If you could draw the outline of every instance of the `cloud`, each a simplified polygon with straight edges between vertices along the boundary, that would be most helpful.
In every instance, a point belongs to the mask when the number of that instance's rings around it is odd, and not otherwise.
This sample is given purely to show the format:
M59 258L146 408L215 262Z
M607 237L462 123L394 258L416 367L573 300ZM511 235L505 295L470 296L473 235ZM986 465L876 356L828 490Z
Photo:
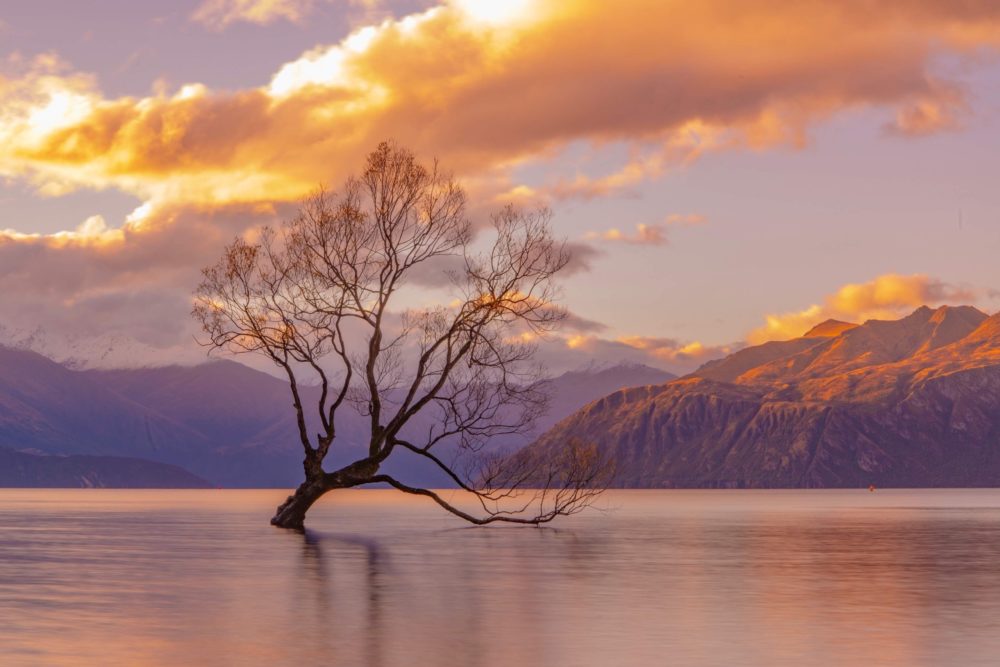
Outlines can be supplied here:
M302 24L307 17L314 12L318 3L324 3L329 5L344 4L343 0L204 0L189 17L194 22L199 23L212 30L221 31L236 23L244 22L264 26L281 20L296 24ZM388 13L383 6L384 0L347 0L346 4L360 11L360 16L349 16L353 25L360 18L369 22L384 19Z
M604 331L608 328L605 324L594 320L588 319L570 311L567 313L566 317L561 324L561 329L583 333L594 333Z
M603 255L602 251L587 243L567 242L564 247L570 252L570 258L568 263L562 270L560 274L560 278L565 278L573 275L591 270L596 259Z
M125 326L138 294L160 305L165 331L177 316L201 266L214 259L226 240L282 215L280 209L325 183L337 185L378 141L391 137L457 172L479 202L516 193L543 198L590 197L619 193L710 151L802 145L809 126L842 110L876 107L894 116L898 132L912 136L957 124L967 103L960 83L933 77L931 70L941 56L991 55L1000 41L1000 4L989 2L948 3L912 0L889 3L806 0L777 7L773 0L678 2L627 0L621 2L455 0L416 14L361 27L335 44L320 46L276 67L270 80L243 90L213 90L197 82L139 97L105 96L96 77L73 70L53 54L8 60L0 65L0 178L33 187L41 196L56 197L78 190L116 189L146 202L129 221L91 221L55 235L36 235L12 222L0 238L0 259L5 271L0 306L4 316L72 324L63 311L100 298L106 325ZM597 152L625 146L624 163L604 174L566 174L539 184L519 183L517 167L560 157L570 145ZM210 0L196 11L209 25L301 19L318 2ZM571 268L583 271L600 252L579 242Z
M907 275L885 274L865 283L847 284L823 299L822 303L812 305L800 311L767 315L765 325L749 333L744 341L715 345L666 337L622 336L612 339L600 336L601 330L576 329L575 333L555 337L541 348L542 357L559 368L571 368L588 361L645 363L681 374L690 372L708 361L726 356L746 346L797 337L823 321L831 318L851 322L862 322L869 319L896 319L923 305L974 302L980 297L996 298L992 290L980 290L956 286L922 275Z
M678 363L693 363L697 365L730 353L739 347L739 344L725 345L706 345L698 341L684 342L669 338L655 337L632 336L620 338L616 341L634 349L641 350L653 357L665 362Z
M258 225L274 222L288 212L264 207L240 206L222 210L185 207L137 211L123 227L110 230L99 215L88 218L73 231L44 235L0 231L0 263L4 289L0 291L0 311L4 325L30 331L37 327L82 336L116 332L151 345L168 345L191 339L190 296L199 268L215 261L226 242Z
M679 214L675 213L667 216L663 224L672 225L699 225L707 222L706 216L699 214Z
M621 242L636 245L664 245L668 242L665 225L660 224L648 225L640 223L635 226L635 232L631 234L624 232L617 228L612 228L602 232L588 232L584 237L589 240L597 240L615 242Z
M635 141L631 147L628 158L622 166L610 173L598 176L577 173L572 178L558 177L555 181L535 188L520 183L502 196L522 197L527 196L540 201L575 199L589 200L605 196L629 193L632 188L647 180L658 178L672 168L691 163L708 151L745 146L750 134L742 134L737 128L714 127L700 119L692 119L678 126L665 135L651 141ZM780 137L775 136L775 143L780 143ZM760 130L752 130L758 135Z
M314 4L313 0L205 0L191 15L191 20L216 30L221 30L236 22L246 22L262 25L266 25L278 20L285 20L295 23L301 22L312 9Z
M446 288L453 285L453 276L463 274L466 268L464 257L458 254L451 254L434 257L413 267L408 275L408 280L416 285L432 288ZM602 255L602 251L587 243L572 242L566 241L564 247L569 253L569 261L558 274L558 278L562 279L591 270L595 260Z
M751 344L799 337L814 326L828 319L834 319L852 322L863 322L869 319L895 319L907 314L919 306L946 303L966 303L976 300L979 295L976 290L954 286L921 274L908 275L886 274L865 283L845 285L826 297L820 304L814 304L800 311L781 314L770 314L765 317L765 325L751 332L747 338Z
M544 0L535 3L456 0L424 12L363 27L336 44L317 48L278 68L268 85L251 89L217 92L192 82L176 91L142 98L105 98L91 78L36 68L17 81L5 80L0 135L0 173L29 180L48 193L110 186L144 197L199 204L296 199L321 182L338 182L377 141L390 136L472 178L508 176L511 166L557 153L571 142L626 143L633 151L621 170L604 176L578 176L549 185L563 196L596 196L627 188L705 150L801 144L808 125L840 110L868 106L901 109L897 123L903 132L925 132L948 125L941 110L962 106L961 88L928 73L936 56L995 47L1000 39L1000 7L994 3L934 3L918 0L887 4L850 0L834 4L811 0L774 10L773 0L603 3ZM203 4L206 15L224 23L232 15L296 18L310 6L297 1L232 1Z
M598 241L619 242L636 245L651 245L656 246L668 244L667 228L671 225L683 224L688 225L705 223L705 217L698 214L671 214L661 222L647 225L642 223L636 225L634 233L629 234L617 228L613 228L600 232L588 232L584 238L591 241Z
M688 373L708 361L726 356L746 346L798 337L816 325L830 318L851 322L862 322L869 319L896 319L906 315L919 306L947 303L966 303L976 301L980 296L996 298L992 290L979 290L955 286L920 274L908 276L887 274L865 283L844 285L821 302L799 311L767 315L765 325L749 333L745 341L716 345L695 341L684 341L668 337L622 336L613 339L600 336L602 329L591 331L577 328L574 333L555 336L540 348L541 357L557 368L572 368L591 361L645 363L680 374Z
M969 114L969 106L962 91L957 87L940 85L933 95L919 99L899 108L893 121L884 127L890 134L913 137L937 133L942 131L960 129L963 117Z
M109 228L103 217L99 215L95 215L88 218L74 229L70 231L64 231L46 235L35 233L24 233L11 229L0 229L0 243L5 239L9 242L24 241L38 241L43 240L56 247L72 244L85 245L103 245L122 240L125 230Z
M675 339L659 337L627 336L611 339L585 332L556 338L550 346L542 348L543 356L563 366L574 367L566 360L573 360L577 365L592 361L616 363L621 362L642 363L666 369L679 374L690 372L707 361L724 356L739 348L742 344L724 345L706 345L696 341L680 341Z

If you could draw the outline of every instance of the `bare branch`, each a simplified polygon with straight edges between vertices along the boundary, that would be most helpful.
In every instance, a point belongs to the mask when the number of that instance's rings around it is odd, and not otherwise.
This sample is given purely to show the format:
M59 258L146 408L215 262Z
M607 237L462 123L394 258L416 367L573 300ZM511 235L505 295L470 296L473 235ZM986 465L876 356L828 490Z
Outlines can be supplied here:
M484 253L473 252L464 190L436 163L421 165L410 151L386 141L370 154L359 177L348 179L338 194L320 190L301 204L298 215L277 228L263 228L254 243L238 237L216 264L204 270L192 311L207 336L206 346L235 353L260 353L281 368L287 376L304 456L305 482L275 519L280 525L300 525L308 506L328 489L383 480L403 491L429 496L451 512L476 523L499 521L539 523L582 509L600 488L598 458L582 456L586 448L568 446L573 456L558 459L559 470L524 457L502 457L490 448L491 438L526 432L545 407L531 339L556 327L566 314L555 303L559 292L552 279L570 260L564 244L552 239L549 211L523 212L509 205L492 216L492 243ZM377 473L396 446L425 457L481 503L485 520L448 505L438 495ZM465 270L452 272L452 294L439 306L416 310L399 306L399 292L422 264L444 256L455 256ZM355 407L367 424L368 456L335 473L326 473L321 466L337 436L337 423L344 406ZM467 461L466 475L429 450L433 447L458 448ZM307 414L303 402L305 386L314 382L316 415ZM542 486L527 502L521 490L530 482ZM310 438L308 427L317 422L320 430ZM410 438L419 423L423 437Z

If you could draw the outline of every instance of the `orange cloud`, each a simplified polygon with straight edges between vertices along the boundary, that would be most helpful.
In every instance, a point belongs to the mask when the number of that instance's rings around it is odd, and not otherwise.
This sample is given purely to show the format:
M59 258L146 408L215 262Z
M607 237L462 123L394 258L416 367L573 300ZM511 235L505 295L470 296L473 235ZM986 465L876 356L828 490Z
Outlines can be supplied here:
M43 242L55 247L73 244L85 246L104 245L119 243L124 239L125 229L110 229L101 215L95 215L88 218L74 229L70 231L64 231L51 234L23 233L10 229L0 229L0 241L23 241Z
M613 228L600 232L588 232L584 238L591 241L598 241L621 242L636 245L664 245L668 243L667 228L671 225L683 224L685 225L700 224L705 221L705 217L698 214L671 214L661 222L647 225L642 223L636 225L634 233L629 234L617 228Z
M147 202L124 225L90 222L58 234L39 236L22 229L0 232L5 311L27 319L68 318L67 326L124 323L144 297L150 305L148 321L186 321L186 295L198 268L213 259L225 241L277 216L283 203L294 201L323 183L338 184L378 141L391 136L425 156L436 155L478 193L508 192L543 198L602 196L629 188L710 151L802 144L809 125L843 109L875 106L896 114L899 131L915 135L948 127L964 108L961 86L929 75L937 56L990 53L1000 42L1000 4L902 0L894 3L806 1L776 5L773 0L742 0L585 2L581 0L513 1L455 0L420 13L360 28L336 44L318 47L281 66L258 88L220 92L194 82L141 97L108 97L95 77L75 72L51 54L26 62L7 60L0 75L0 177L30 184L44 196L58 196L79 189L118 189ZM573 174L537 185L517 182L515 167L557 157L570 144L600 151L613 144L631 149L620 167L606 174ZM280 0L211 1L202 6L218 27L236 20L298 20L314 3ZM613 349L670 356L670 345L640 349L616 340ZM86 318L86 304L93 306L104 318Z
M690 370L704 362L728 354L737 348L733 346L705 345L697 341L685 342L670 338L635 336L626 336L611 340L585 333L568 337L564 340L566 347L574 351L586 353L594 358L651 362L679 371Z
M821 304L814 304L800 311L781 314L772 314L765 317L765 325L751 332L747 338L752 345L772 340L782 340L800 336L817 324L828 319L845 320L851 322L862 322L869 319L895 319L922 305L929 305L947 302L967 302L975 300L977 295L973 290L956 287L921 274L905 276L894 274L886 274L866 283L850 284L844 286L825 298Z
M635 349L644 351L654 358L667 362L695 362L699 363L726 355L735 350L733 345L706 345L698 341L683 342L668 338L633 336L619 338L618 342Z
M1000 42L1000 7L994 3L941 3L913 0L889 4L855 0L833 3L810 0L776 8L771 0L680 2L633 0L625 2L455 0L424 12L359 29L336 45L317 48L278 68L270 83L258 88L225 93L191 83L175 93L138 98L104 98L93 79L39 66L19 79L5 79L0 94L0 174L29 180L49 195L80 188L116 188L153 200L202 204L296 199L320 182L337 182L377 140L392 136L424 155L436 155L464 176L503 184L514 165L556 154L570 142L625 142L635 149L621 170L604 176L578 176L546 185L557 196L597 196L632 186L706 150L802 143L808 124L844 108L875 105L902 109L896 123L902 132L921 133L947 127L963 102L959 88L928 75L936 54L961 53ZM311 3L286 0L210 0L201 10L222 24L238 15L261 21L301 16Z
M120 229L109 228L99 216L90 217L71 231L42 235L0 230L0 265L3 277L0 304L5 326L28 331L41 326L51 333L70 332L75 336L91 337L113 332L156 346L184 344L190 346L194 332L190 316L190 288L199 268L218 258L219 248L250 227L286 218L290 211L256 206L232 206L224 210L193 207L163 207L152 209L140 207Z
M648 225L640 223L636 225L635 232L631 235L615 227L602 232L589 232L584 237L589 240L599 240L615 242L622 242L637 245L663 245L667 243L667 237L664 225Z
M241 21L265 25L281 19L298 23L312 10L313 0L206 0L191 14L191 20L205 25L213 29L222 29L233 23Z
M969 113L968 105L961 90L955 87L937 84L933 94L916 100L898 109L894 121L885 127L890 133L908 136L921 136L960 128L962 117Z

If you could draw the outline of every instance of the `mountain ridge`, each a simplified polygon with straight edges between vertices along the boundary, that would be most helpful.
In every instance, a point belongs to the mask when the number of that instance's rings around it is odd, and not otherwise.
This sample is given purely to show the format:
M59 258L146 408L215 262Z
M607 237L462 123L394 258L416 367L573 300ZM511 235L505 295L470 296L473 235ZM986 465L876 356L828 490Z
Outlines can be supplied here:
M988 316L973 308L920 308L896 321L873 320L829 336L795 339L746 348L679 379L644 391L624 390L596 400L564 420L519 455L544 457L546 449L573 437L594 441L617 464L613 485L641 487L812 487L835 486L991 486L1000 484L1000 315Z
M13 488L211 488L211 483L177 466L128 457L81 455L60 456L18 451L0 447L0 487Z
M132 457L158 463L176 465L221 486L290 487L301 482L301 447L287 384L273 376L231 360L216 360L194 366L176 365L122 369L74 369L55 362L34 351L0 346L0 446L15 450L35 450L49 454ZM648 367L632 365L580 369L549 380L552 397L549 414L539 421L537 432L507 439L498 445L519 448L582 405L623 385L664 382L674 375ZM327 466L342 465L366 454L366 420L348 411L338 427L339 436ZM418 457L390 459L387 471L419 484L446 485L448 480ZM318 388L303 387L303 402L311 405Z

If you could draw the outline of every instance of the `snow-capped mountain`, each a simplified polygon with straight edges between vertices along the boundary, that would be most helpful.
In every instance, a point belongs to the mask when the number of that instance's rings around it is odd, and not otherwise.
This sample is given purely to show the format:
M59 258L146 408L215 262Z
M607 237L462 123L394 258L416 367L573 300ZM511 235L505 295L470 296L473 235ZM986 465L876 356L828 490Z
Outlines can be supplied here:
M189 344L161 347L146 344L126 335L108 333L97 336L81 336L54 334L42 328L24 329L0 325L0 345L15 349L35 352L74 370L101 369L142 368L172 365L195 365L206 361L206 352L192 340Z

